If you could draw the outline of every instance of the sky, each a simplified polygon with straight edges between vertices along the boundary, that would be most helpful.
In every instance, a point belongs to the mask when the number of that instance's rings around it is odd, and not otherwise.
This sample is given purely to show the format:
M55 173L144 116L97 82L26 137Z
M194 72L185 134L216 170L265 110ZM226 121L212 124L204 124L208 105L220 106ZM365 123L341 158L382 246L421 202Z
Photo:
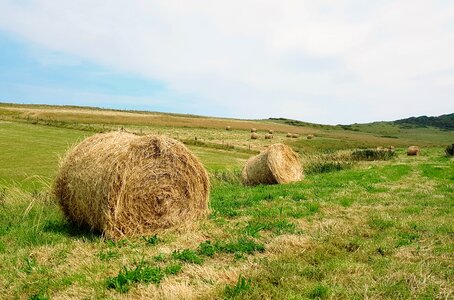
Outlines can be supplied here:
M0 0L0 102L64 104L196 114L222 117L251 118L283 117L324 124L345 124L398 119L412 116L454 113L454 0L383 0L379 1L349 0L273 0L186 1L162 0L70 0Z

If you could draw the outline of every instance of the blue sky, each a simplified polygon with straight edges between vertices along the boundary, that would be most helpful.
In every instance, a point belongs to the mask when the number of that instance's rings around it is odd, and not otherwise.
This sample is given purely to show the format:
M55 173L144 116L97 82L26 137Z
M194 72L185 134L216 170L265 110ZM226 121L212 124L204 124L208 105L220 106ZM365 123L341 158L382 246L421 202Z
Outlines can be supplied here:
M454 3L450 1L381 1L367 2L355 0L283 1L208 1L198 0L187 2L144 0L126 2L121 0L101 1L0 0L0 101L9 102L83 105L246 118L288 117L312 122L331 124L390 120L416 115L436 115L454 112Z

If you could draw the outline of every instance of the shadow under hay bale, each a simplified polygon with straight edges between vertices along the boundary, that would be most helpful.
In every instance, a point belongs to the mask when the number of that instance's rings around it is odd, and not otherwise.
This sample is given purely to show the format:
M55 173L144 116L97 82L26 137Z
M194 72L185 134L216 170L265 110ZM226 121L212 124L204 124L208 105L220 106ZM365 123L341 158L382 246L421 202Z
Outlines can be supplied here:
M410 156L416 156L420 154L420 150L418 146L411 146L409 147L408 147L407 151L407 155Z
M280 143L272 145L258 155L251 158L247 161L242 173L243 183L246 185L271 184L278 184L299 181L303 179L303 172L298 155L288 146Z
M445 150L446 155L449 156L454 156L454 144L450 144L452 145L448 145Z
M112 132L104 134L98 134L88 138L70 150L62 161L54 185L54 192L67 218L80 226L87 226L93 230L102 232L109 238L149 234L159 229L169 228L204 217L208 214L209 179L206 171L200 162L182 143L165 136L138 136L123 132Z
M259 136L256 132L252 132L251 137L249 138L254 139L258 139L259 137Z

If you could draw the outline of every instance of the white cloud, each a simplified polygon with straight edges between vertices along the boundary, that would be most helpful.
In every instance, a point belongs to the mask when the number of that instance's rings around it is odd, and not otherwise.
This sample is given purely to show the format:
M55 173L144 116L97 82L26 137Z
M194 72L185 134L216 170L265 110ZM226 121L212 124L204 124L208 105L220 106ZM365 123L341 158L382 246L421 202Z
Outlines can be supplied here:
M189 94L199 99L198 103L216 104L231 116L252 117L286 116L314 122L345 123L397 118L411 115L448 113L454 111L454 83L452 73L442 71L454 69L454 4L447 1L375 1L269 1L248 0L236 1L87 1L44 1L0 1L0 29L11 32L51 50L71 54L120 71L136 73L147 78L163 80L179 94Z

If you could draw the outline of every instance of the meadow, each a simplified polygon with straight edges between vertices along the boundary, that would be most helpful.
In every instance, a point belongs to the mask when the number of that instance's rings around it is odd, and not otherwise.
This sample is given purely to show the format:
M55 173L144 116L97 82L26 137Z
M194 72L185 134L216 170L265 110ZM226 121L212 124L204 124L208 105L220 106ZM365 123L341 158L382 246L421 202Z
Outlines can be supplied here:
M357 126L355 130L313 124L291 125L275 120L237 120L154 113L117 111L72 107L26 106L2 104L0 108L0 299L309 299L452 299L454 295L454 160L444 155L444 145L454 142L454 132L428 128L408 128L379 124ZM94 232L75 227L65 219L50 190L58 165L58 161L68 147L90 135L119 128L140 134L154 133L167 134L184 142L201 160L211 176L210 218L186 227L163 231L151 236L111 241ZM247 159L274 142L285 142L301 155L306 179L294 184L248 187L241 185L240 170ZM396 146L396 155L378 160L351 159L353 149ZM268 128L275 131L275 139L250 141L250 127L258 128L262 135ZM406 156L406 147L412 143L422 147L421 155L413 157ZM301 133L300 139L285 138L287 132ZM308 141L303 135L311 133L317 137ZM226 125L233 126L233 131L225 131Z

